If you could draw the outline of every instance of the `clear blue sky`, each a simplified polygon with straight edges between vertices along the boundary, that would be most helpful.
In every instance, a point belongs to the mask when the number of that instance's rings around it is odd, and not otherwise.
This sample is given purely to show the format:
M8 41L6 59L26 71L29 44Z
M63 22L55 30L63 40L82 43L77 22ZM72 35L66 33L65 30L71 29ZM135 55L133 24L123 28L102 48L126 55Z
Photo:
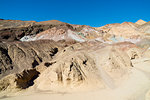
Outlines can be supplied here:
M32 20L39 21L52 20L54 19L73 24L77 24L88 25L96 27L111 23L121 23L125 21L134 22L138 20L138 19L142 19L146 21L150 21L150 0L0 0L0 18L4 19L23 20Z

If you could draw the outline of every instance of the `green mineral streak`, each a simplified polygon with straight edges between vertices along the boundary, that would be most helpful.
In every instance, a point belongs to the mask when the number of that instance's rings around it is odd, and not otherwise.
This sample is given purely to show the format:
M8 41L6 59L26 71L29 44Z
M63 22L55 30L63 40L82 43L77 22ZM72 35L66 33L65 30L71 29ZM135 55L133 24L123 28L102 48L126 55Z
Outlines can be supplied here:
M83 33L80 32L76 34L83 36L81 37L85 37Z

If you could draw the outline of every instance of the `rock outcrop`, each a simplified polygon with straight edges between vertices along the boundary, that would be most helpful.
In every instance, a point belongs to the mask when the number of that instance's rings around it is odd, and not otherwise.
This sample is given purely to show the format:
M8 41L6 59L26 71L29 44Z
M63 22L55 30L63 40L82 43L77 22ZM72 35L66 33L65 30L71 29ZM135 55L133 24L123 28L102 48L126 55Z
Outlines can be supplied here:
M135 48L135 45L129 43L125 43L112 45L106 45L108 46L98 43L100 42L89 42L88 44L86 43L78 43L65 48L59 51L56 56L52 59L43 60L40 64L35 67L34 68L31 64L27 66L31 66L25 69L27 70L22 72L18 71L15 75L15 80L16 88L19 89L23 89L27 88L31 86L35 89L40 90L50 90L54 91L56 90L62 92L68 91L71 90L78 90L81 86L83 89L104 88L116 88L120 83L121 85L121 80L123 80L127 77L128 77L130 70L133 66L131 60L129 59L133 59L130 56L129 49L131 49ZM8 82L11 82L7 78L7 76L3 79L1 80L8 80ZM24 62L21 62L22 66L23 64L27 65L25 60ZM63 87L64 88L68 89L64 91L63 91ZM6 88L9 86L5 87Z
M58 52L59 51L67 45L64 43L57 43L53 41L47 40L41 40L39 41L25 42L21 42L5 43L1 43L0 46L0 78L8 74L21 71L28 68L33 68L40 64L42 62L47 60L51 60Z
M25 21L9 20L0 20L0 40L3 41L19 41L22 37L27 36L34 36L39 33L48 29L55 27L58 29L62 28L66 30L67 29L69 29L74 30L72 26L72 25L58 21L54 20L41 22L29 21ZM74 29L77 30L79 29Z

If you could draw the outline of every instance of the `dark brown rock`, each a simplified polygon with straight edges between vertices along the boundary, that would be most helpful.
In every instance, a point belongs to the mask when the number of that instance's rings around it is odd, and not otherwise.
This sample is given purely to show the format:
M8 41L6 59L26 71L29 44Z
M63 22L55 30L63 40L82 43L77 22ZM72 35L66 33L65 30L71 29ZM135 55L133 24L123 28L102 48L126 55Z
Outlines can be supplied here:
M42 62L44 61L51 60L57 53L58 52L65 46L66 46L65 43L57 43L53 41L47 40L39 40L41 41L24 42L18 42L4 43L0 43L0 78L4 76L5 76L10 73L19 72L23 70L23 69L34 68Z
M0 41L18 41L23 37L29 35L35 35L41 32L49 29L55 27L58 29L62 29L66 30L70 29L76 31L82 30L83 26L79 25L78 26L69 24L54 20L48 21L39 22L31 21L26 21L10 20L0 20Z

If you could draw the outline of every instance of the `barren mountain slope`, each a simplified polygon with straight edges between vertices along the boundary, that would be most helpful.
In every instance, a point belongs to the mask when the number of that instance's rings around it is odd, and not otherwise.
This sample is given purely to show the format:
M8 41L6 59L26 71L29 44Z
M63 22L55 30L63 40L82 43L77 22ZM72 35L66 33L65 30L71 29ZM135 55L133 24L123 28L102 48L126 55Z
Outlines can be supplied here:
M83 26L79 25L80 26L73 26L69 24L61 22L56 20L46 21L40 22L30 21L26 21L10 20L0 20L0 41L19 41L22 37L26 36L33 37L37 34L48 29L55 27L58 29L62 28L63 29L67 30L68 29L77 31L81 29L82 29Z
M144 32L149 34L150 32L150 22L148 22L144 24L139 27L140 31Z
M141 25L145 24L147 22L141 19L137 21L136 24Z
M43 62L37 66L25 68L25 71L21 72L17 71L16 74L17 76L13 75L13 77L15 76L14 80L21 80L24 82L18 83L21 81L15 81L18 88L20 87L22 90L22 84L28 84L29 86L31 80L33 83L33 81L32 77L39 76L34 82L36 84L32 84L34 88L35 90L35 88L39 90L50 90L64 92L68 92L67 90L59 89L62 88L75 89L75 90L81 86L86 89L89 87L94 88L92 89L99 88L110 88L112 89L118 87L124 79L125 78L129 75L130 70L133 66L131 60L132 59L136 59L140 57L140 49L139 49L133 44L129 43L125 43L113 45L108 45L100 44L99 42L95 43L89 43L78 43L71 46L67 47L59 52L56 56L54 56L52 60L50 59L43 60ZM3 85L0 90L4 90L3 89L2 87L6 87L5 89L6 91L8 86ZM21 64L23 65L27 65L26 62L22 62ZM3 80L8 80L6 75ZM21 79L25 79L24 81ZM22 66L21 67L23 70ZM27 78L30 77L32 78Z
M55 20L39 22L31 21L3 20L0 20L0 99L9 100L18 100L35 99L40 100L42 99L49 100L50 98L56 100L85 100L100 100L98 99L107 100L149 100L150 96L150 49L150 42L148 30L149 28L148 21L147 23L141 20L135 23L129 22L110 24L97 28L92 27L85 25L74 25L62 22Z
M55 41L47 40L39 40L41 41L23 42L18 42L4 43L0 43L0 79L3 76L7 75L7 74L19 72L25 69L29 68L33 68L40 64L42 62L46 60L51 60L60 50L66 46L67 46L67 43L62 43L64 42L59 43L53 42Z

